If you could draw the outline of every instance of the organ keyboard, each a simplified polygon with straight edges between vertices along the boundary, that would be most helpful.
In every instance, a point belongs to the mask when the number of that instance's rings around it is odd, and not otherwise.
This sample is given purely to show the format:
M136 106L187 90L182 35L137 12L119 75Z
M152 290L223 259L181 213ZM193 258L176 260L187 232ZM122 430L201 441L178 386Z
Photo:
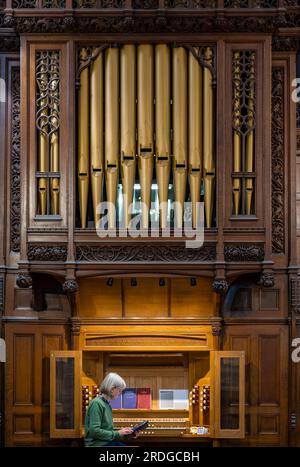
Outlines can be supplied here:
M175 418L170 417L166 418L150 418L146 417L140 418L126 418L114 418L114 424L117 429L127 426L133 426L136 424L141 422L147 418L149 424L147 429L141 431L140 434L143 436L153 436L157 435L162 436L178 436L186 434L189 432L189 419L185 417Z

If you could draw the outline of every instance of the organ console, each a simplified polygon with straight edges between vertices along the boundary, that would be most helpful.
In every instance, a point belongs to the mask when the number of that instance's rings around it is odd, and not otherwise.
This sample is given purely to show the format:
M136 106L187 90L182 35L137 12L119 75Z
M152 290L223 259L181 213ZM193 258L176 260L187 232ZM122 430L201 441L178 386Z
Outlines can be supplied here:
M236 351L190 352L137 352L59 351L52 351L51 356L50 374L51 386L51 394L50 413L51 437L63 437L67 434L58 424L58 420L72 420L69 410L74 410L74 423L68 428L68 437L84 436L84 420L87 408L92 399L99 395L99 383L108 372L116 372L124 378L130 391L130 398L124 391L120 408L113 408L114 425L118 429L127 426L132 426L145 420L149 421L148 427L141 432L139 438L141 443L148 438L180 439L224 437L228 436L242 437L244 432L244 353ZM64 382L70 380L74 380L74 388L64 388ZM136 402L133 404L133 388L136 388ZM160 396L164 399L165 408L161 408ZM75 359L75 364L71 365L72 359ZM67 377L63 377L66 371Z

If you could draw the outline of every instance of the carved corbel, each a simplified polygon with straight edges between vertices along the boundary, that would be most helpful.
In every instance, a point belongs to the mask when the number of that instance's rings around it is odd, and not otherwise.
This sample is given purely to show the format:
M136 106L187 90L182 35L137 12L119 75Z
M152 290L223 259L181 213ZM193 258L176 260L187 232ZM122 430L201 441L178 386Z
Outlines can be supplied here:
M16 285L20 288L24 289L26 288L30 288L32 285L32 278L30 274L26 273L19 273L16 278Z
M221 294L226 294L227 291L229 286L228 283L225 278L215 278L215 279L212 285L214 292Z
M261 275L259 280L258 285L260 285L267 288L273 287L275 282L273 274L269 272L265 272L264 270Z
M77 279L66 279L62 286L64 292L68 294L73 294L77 292L79 288L78 283L76 280Z

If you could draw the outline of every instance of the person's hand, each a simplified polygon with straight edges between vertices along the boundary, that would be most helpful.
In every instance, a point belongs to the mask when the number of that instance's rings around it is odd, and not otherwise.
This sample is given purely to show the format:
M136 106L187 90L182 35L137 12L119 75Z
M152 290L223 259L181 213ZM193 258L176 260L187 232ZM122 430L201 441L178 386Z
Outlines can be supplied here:
M132 434L133 432L131 428L129 427L125 427L123 428L118 431L121 436L127 436Z

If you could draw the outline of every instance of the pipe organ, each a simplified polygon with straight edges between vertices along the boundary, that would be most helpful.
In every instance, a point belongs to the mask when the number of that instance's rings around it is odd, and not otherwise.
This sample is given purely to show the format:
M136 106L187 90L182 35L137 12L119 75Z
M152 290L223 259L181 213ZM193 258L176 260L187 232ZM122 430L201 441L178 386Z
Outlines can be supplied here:
M88 221L98 225L100 219L99 202L108 201L108 229L123 225L126 229L130 226L132 206L141 213L141 229L149 229L151 204L156 196L159 202L159 220L161 229L167 227L169 222L180 229L183 223L184 203L190 200L192 207L191 212L193 227L197 226L197 204L204 199L207 228L213 225L214 184L215 174L215 113L213 75L214 49L208 46L199 48L164 44L127 44L119 46L103 46L90 49L82 47L79 53L79 84L77 109L78 115L78 190L80 227L88 227ZM87 219L89 198L92 203L93 218ZM170 205L173 201L174 216L170 216ZM121 184L122 196L117 195ZM117 220L116 212L120 213Z
M254 143L255 121L255 60L256 56L254 51L234 51L233 56L232 79L232 96L233 148L233 170L232 174L233 182L232 188L233 196L233 213L235 216L240 215L250 215L255 213L254 206L254 182L255 178L254 167Z
M36 116L37 138L37 191L38 195L37 204L37 215L59 215L59 197L60 185L59 162L59 77L59 51L42 50L36 52L36 107L37 111Z

